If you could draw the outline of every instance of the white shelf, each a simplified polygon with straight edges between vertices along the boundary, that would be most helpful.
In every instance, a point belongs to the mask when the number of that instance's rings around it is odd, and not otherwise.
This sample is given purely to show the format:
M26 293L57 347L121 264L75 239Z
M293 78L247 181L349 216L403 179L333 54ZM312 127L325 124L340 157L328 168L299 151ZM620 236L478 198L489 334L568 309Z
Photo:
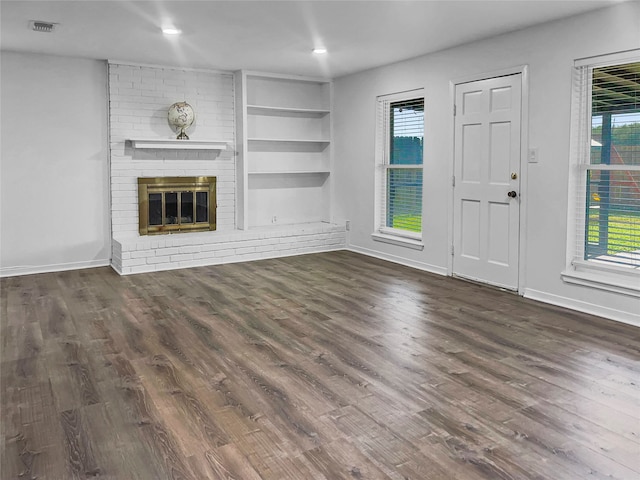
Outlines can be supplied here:
M306 174L321 175L327 175L331 172L328 170L321 170L305 171L302 170L298 171L258 171L248 172L249 175L298 175Z
M249 138L247 142L254 143L260 143L283 144L296 144L300 145L305 144L315 144L324 146L329 145L330 141L329 140L313 139L287 139L265 138Z
M244 232L251 233L271 233L281 231L287 232L292 231L298 232L323 233L337 232L346 231L345 226L327 222L321 221L317 222L301 222L289 224L274 224L268 225L252 226Z
M139 139L128 139L134 149L156 149L201 150L226 150L229 142L217 140L192 140L164 139Z
M330 113L330 111L325 109L287 108L289 107L275 107L260 105L247 105L247 114L259 115L282 116L292 116L315 117L321 117Z

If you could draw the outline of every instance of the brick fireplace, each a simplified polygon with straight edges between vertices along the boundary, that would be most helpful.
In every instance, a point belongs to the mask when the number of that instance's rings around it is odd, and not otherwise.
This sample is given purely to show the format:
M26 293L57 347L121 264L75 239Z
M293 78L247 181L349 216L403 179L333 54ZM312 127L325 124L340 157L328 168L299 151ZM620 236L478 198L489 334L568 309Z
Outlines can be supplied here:
M175 235L145 237L140 235L139 178L216 177L215 232L204 233L218 233L233 232L235 228L235 161L232 147L235 139L233 74L181 69L109 63L109 93L111 172L111 215L113 242L112 265L120 273L130 273L188 266L197 264L192 247L188 252L180 244L194 241L183 237L202 234L194 233ZM210 149L190 148L168 145L164 148L140 148L130 139L141 138L171 140L176 136L167 122L167 109L173 102L187 100L196 111L196 121L189 131L191 138L217 139L230 148Z

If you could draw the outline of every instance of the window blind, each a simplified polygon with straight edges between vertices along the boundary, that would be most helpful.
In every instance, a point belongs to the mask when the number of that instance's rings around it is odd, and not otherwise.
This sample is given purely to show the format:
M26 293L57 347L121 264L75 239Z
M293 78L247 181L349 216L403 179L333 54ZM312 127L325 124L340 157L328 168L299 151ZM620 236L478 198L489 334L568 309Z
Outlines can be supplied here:
M640 267L640 62L606 65L583 65L576 67L574 78L577 95L574 105L578 131L576 148L578 164L575 171L577 176L575 206L577 230L575 236L575 262L584 261L631 267Z
M381 232L411 236L420 234L422 229L423 157L424 129L424 98L391 99L386 97L378 102L378 176L378 225Z

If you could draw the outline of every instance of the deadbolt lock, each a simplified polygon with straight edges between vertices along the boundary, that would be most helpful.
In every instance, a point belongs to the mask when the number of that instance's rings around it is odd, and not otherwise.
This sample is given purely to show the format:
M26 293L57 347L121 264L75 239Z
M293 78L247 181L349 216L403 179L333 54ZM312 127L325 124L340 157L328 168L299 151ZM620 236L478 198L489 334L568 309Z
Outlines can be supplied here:
M512 174L511 172L511 179L515 180L515 179L519 178L518 177L517 173L513 172Z

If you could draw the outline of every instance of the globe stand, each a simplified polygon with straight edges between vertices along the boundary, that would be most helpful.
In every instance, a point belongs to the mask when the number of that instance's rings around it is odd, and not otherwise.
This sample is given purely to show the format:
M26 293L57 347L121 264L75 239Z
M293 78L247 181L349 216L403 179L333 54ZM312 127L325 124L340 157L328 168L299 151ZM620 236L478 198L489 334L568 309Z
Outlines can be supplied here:
M189 140L189 137L184 130L184 128L181 128L179 135L176 138L179 140Z

